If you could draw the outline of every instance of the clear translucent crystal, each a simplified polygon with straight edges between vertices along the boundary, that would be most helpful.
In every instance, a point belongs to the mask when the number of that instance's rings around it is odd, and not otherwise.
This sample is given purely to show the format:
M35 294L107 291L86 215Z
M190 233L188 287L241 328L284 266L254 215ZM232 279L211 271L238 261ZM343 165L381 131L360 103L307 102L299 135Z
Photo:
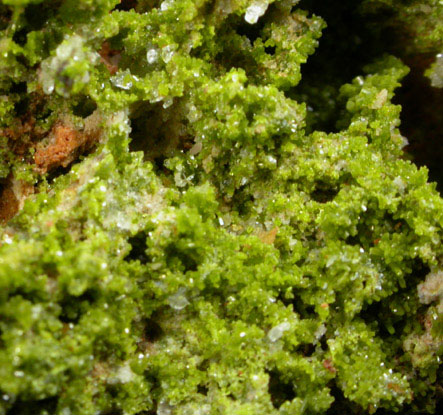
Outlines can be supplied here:
M111 83L118 88L126 90L129 90L133 85L133 78L128 70L126 70L126 71L118 73L113 77L111 79Z
M436 55L436 60L432 68L432 70L429 76L429 77L431 81L431 86L439 88L443 88L443 53L440 53Z
M184 294L183 290L179 290L176 294L172 295L168 298L168 302L171 307L176 310L181 310L185 308L189 303L189 302L185 295Z
M162 58L165 63L168 63L172 58L174 54L174 50L172 46L170 45L166 45L162 50Z

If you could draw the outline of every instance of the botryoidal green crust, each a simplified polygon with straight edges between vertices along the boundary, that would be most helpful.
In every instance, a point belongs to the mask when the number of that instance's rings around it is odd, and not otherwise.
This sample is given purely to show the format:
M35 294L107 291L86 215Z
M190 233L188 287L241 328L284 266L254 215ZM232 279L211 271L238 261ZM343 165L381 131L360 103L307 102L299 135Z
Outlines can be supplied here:
M301 66L314 51L326 23L298 7L297 1L236 0L178 0L125 2L116 9L117 0L4 0L0 8L0 133L0 179L36 186L18 214L0 229L0 415L192 414L247 415L350 413L373 413L378 410L433 412L439 395L443 300L442 269L443 201L427 178L427 171L402 158L405 139L398 130L400 107L391 103L395 89L408 70L397 58L384 55L339 91L344 104L337 133L305 132L306 105L289 98L287 92L301 80ZM73 131L86 131L92 122L102 132L94 150L60 174L32 168L55 131L70 141L78 138ZM440 14L439 4L430 0L428 6Z

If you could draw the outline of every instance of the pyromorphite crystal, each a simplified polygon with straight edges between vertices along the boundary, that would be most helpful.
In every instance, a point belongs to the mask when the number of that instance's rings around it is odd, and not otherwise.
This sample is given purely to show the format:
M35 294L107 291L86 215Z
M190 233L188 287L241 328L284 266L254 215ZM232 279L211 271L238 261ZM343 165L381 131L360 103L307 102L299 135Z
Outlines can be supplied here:
M380 27L342 22L331 33L349 30L303 80L303 65L315 51L328 22L311 12L315 2L291 0L125 0L4 0L0 6L0 345L0 415L194 415L351 414L435 412L441 394L442 316L443 200L427 179L427 168L418 169L402 152L407 141L399 131L400 106L391 102L408 68L396 57L386 55ZM437 55L441 49L441 0L404 1L353 1L352 10L363 21L381 15L384 29L410 27L404 56L424 52ZM375 48L343 63L328 57L373 36ZM349 2L330 1L328 12L333 25ZM402 49L403 36L392 39L393 51Z

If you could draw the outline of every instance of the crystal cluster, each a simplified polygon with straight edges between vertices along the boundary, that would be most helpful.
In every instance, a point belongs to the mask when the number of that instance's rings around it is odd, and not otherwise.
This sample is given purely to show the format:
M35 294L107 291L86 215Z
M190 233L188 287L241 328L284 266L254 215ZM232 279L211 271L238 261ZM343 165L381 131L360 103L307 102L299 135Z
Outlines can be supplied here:
M382 26L358 28L345 21L329 33L345 31L346 39L315 60L328 23L339 22L346 4L364 21L369 15L389 16L383 27L408 27L408 53L440 54L441 2L432 0L396 1L367 0L331 2L324 19L314 11L326 4L308 0L123 0L3 0L0 11L0 415L197 414L261 415L312 414L435 413L441 387L442 317L443 200L428 179L428 171L413 164L403 149L408 142L399 129L401 107L392 101L408 69L397 56L370 53L340 65L328 56L379 34ZM427 65L433 85L439 86L440 57Z

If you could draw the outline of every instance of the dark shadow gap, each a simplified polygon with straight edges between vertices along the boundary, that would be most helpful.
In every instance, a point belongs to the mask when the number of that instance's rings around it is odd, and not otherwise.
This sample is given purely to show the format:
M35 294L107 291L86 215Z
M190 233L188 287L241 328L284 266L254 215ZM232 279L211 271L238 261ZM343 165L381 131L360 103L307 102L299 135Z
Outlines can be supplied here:
M12 16L12 11L10 7L3 4L0 4L0 30L2 31L6 29L10 23L10 20Z
M346 399L342 391L335 383L332 385L330 394L334 397L334 401L330 408L327 410L326 415L359 415L364 412L362 408L354 403Z
M311 194L311 198L317 202L322 203L326 203L332 201L337 195L339 190L338 186L334 186L323 181L320 180L316 182L315 189Z
M144 338L144 340L150 343L152 343L157 341L165 334L163 330L160 325L156 322L154 318L150 318L145 321Z
M41 2L38 4L28 4L25 9L24 13L24 17L26 20L26 24L21 27L20 29L15 32L12 38L14 42L21 46L25 45L27 41L27 36L29 32L42 30L47 23L57 12L62 2L59 0L48 2Z
M58 320L66 324L72 323L73 324L77 324L82 316L90 309L91 305L95 305L100 295L97 289L90 288L85 291L82 295L78 296L67 296L60 301L60 305L62 310Z
M290 97L306 103L308 108L307 121L308 131L319 130L330 132L337 132L336 122L345 103L338 100L339 90L342 85L351 81L355 77L363 73L363 67L387 51L387 45L392 44L393 31L383 31L381 23L390 17L390 10L385 10L374 16L362 16L359 7L361 1L351 0L342 0L338 6L336 1L330 0L321 1L311 0L302 0L297 6L323 18L327 24L319 41L319 46L315 52L302 67L302 79L299 85L287 93ZM379 23L375 31L373 27L375 22Z
M268 390L271 397L272 402L273 406L277 409L287 401L292 401L296 396L292 385L281 380L279 373L275 371L268 371L269 379Z
M415 56L405 60L411 71L403 81L401 87L396 92L393 102L402 106L400 132L408 139L409 144L405 149L412 157L414 162L420 167L425 165L429 170L429 180L437 183L437 190L442 194L443 188L443 89L432 87L428 78L424 76L424 72L432 63L435 56L428 54Z
M204 385L198 385L197 388L197 392L202 395L207 396L208 394L209 389Z
M302 67L302 79L299 85L287 93L289 97L307 103L307 131L321 130L327 132L338 132L337 123L345 104L338 99L340 87L357 76L363 74L363 67L385 54L392 54L402 59L411 69L410 74L403 80L402 85L396 92L393 102L402 106L400 130L410 143L405 150L418 166L426 166L429 170L429 180L437 182L438 191L443 192L443 141L443 94L441 89L432 87L424 72L432 64L436 53L414 54L414 42L413 29L402 23L391 7L378 5L374 12L362 14L362 1L342 0L339 8L334 0L319 1L313 0L302 0L297 6L323 18L329 26L324 30L317 50Z
M136 0L121 0L119 4L117 4L113 10L124 11L128 11L136 8L138 1Z
M6 415L33 415L54 414L56 413L58 402L58 397L52 397L39 400L17 400L10 408L6 410Z
M46 179L48 183L48 184L52 184L55 180L57 178L61 176L64 176L70 172L72 165L72 164L69 165L65 167L61 166L59 166L52 170L48 172Z
M141 264L145 264L149 262L149 259L146 253L147 245L146 239L147 235L143 232L141 232L128 239L128 243L131 245L131 249L128 255L123 259L126 261L133 261L138 260Z
M73 114L80 117L85 118L89 116L97 109L97 105L93 99L92 99L88 96L84 96L79 99L79 101L77 104L73 106L72 110Z
M134 107L130 118L131 122L131 131L130 135L131 141L129 147L131 151L143 151L145 160L152 162L156 171L165 173L164 161L182 151L186 151L193 146L193 138L188 136L186 132L186 120L181 110L179 102L174 102L172 105L165 109L162 102L151 104L147 102L139 102Z

